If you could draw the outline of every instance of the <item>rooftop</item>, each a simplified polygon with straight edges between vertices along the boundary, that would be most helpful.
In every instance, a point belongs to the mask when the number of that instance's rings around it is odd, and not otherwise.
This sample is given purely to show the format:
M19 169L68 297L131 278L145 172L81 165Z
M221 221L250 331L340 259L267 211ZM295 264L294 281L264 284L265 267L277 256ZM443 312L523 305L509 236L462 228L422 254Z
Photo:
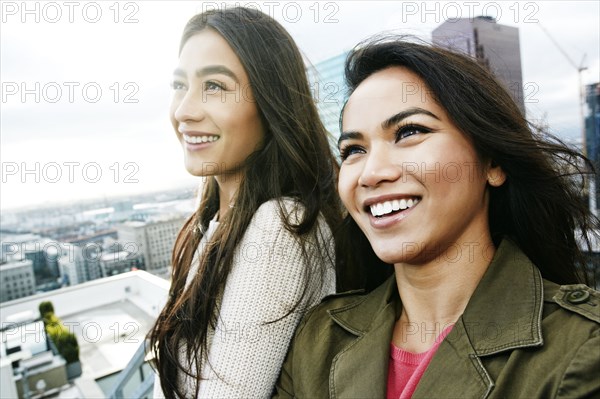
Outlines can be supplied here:
M52 301L57 317L61 318L64 325L76 334L80 349L80 359L82 367L82 375L63 388L57 397L98 397L101 390L96 380L114 374L125 367L143 340L165 303L170 283L144 271L134 271L118 275L6 302L0 304L0 321L2 327L9 328L27 314L34 318L39 316L38 306L41 301ZM9 330L12 341L30 339L33 335L29 332L13 328ZM10 392L4 383L0 387L0 397L10 396Z

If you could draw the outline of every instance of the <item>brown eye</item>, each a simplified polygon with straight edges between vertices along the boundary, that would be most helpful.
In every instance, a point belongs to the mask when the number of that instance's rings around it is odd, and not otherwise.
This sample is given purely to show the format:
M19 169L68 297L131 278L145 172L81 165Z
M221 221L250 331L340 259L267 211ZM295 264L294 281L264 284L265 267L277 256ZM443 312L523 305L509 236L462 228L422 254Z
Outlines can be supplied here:
M396 142L411 136L418 134L431 132L431 130L422 126L413 124L402 126L396 131Z
M204 90L209 94L214 94L220 91L225 90L224 86L220 83L215 81L208 81L204 83Z
M340 157L343 163L349 156L359 153L363 153L365 152L363 148L359 146L355 145L350 145L340 148Z
M184 90L187 88L185 84L179 81L174 81L170 83L173 90Z

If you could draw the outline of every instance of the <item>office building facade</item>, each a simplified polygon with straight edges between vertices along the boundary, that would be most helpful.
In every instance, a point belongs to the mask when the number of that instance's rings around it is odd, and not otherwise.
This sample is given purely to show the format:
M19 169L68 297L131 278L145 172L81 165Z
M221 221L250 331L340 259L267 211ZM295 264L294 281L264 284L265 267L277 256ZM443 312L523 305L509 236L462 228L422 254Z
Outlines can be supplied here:
M35 294L35 287L36 287L32 260L28 259L22 260L12 260L6 263L0 264L0 302L4 302L29 296Z
M340 113L347 96L347 88L344 81L344 64L348 52L344 52L335 56L318 63L309 68L309 75L312 92L322 121L326 129L330 134L333 148L337 148L337 140L340 134L339 123Z
M134 254L142 254L144 269L151 273L165 278L169 277L170 273L172 251L176 238L186 219L183 217L176 217L171 219L147 221L146 222L134 221L127 222L118 227L119 242L123 249Z
M100 262L101 252L101 246L96 243L89 243L85 244L63 244L62 248L63 250L61 257L58 260L63 275L67 276L69 285L75 285L90 281L104 277Z
M600 202L600 83L595 83L586 86L586 90L587 116L585 122L586 138L585 136L586 155L593 163L596 169L595 180L595 194L595 200L590 201L590 206L595 207L597 213Z
M493 17L477 17L475 18L465 18L448 20L432 31L432 40L434 44L474 57L481 64L490 70L504 85L511 95L525 116L525 103L520 52L519 28L498 24Z

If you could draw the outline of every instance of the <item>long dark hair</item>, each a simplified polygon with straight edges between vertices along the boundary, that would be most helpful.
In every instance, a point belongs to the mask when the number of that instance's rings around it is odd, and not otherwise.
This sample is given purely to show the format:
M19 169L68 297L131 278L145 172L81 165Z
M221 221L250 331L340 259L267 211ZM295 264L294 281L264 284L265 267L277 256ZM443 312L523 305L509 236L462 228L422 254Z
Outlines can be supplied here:
M592 271L586 265L588 260L581 248L592 251L591 240L598 235L599 221L589 210L580 196L584 175L589 174L594 178L593 165L589 160L547 132L542 132L526 120L505 87L484 67L468 56L419 42L412 38L386 35L372 38L358 45L348 55L345 67L346 81L350 94L371 74L392 66L402 66L417 74L428 87L430 95L444 108L452 121L460 131L471 139L481 159L491 160L493 164L501 166L508 178L501 187L490 187L489 221L492 238L496 246L505 237L512 239L540 270L544 278L560 284L583 283L593 284ZM373 281L382 281L375 273L382 272L374 270L381 261L376 258L372 250L363 245L359 247L363 261L362 272L363 285L373 285ZM350 217L343 222L347 232L362 241L366 239Z
M195 16L187 23L182 36L180 50L189 38L205 29L213 29L227 41L240 60L247 74L265 131L264 146L248 158L236 198L235 207L221 218L219 227L203 251L198 272L186 291L185 284L194 253L210 221L219 209L219 190L215 178L207 178L198 211L186 222L175 243L172 259L173 271L169 298L155 325L149 333L150 345L155 354L155 365L160 375L161 387L167 398L184 397L185 388L178 385L178 376L184 374L196 379L196 393L198 389L202 362L207 358L207 335L210 328L215 328L218 314L218 299L231 269L235 250L259 205L273 199L279 200L280 215L287 229L295 234L300 244L304 245L301 236L316 227L319 215L323 216L331 230L335 229L341 218L341 208L335 188L338 166L329 146L327 133L321 122L310 91L302 57L294 41L279 23L259 11L239 8L212 10ZM282 197L294 198L304 209L299 223L291 223L286 217ZM185 343L188 364L195 364L196 372L189 371L178 355L181 343ZM318 265L304 272L318 272ZM326 248L319 248L321 253L327 253Z

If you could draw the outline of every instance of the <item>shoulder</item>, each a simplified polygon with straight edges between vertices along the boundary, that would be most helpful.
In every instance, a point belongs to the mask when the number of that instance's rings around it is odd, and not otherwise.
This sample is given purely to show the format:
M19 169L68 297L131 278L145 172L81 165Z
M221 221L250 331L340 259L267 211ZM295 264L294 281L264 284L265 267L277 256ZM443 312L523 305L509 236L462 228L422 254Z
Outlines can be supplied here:
M556 398L579 397L591 397L600 390L600 381L595 370L600 369L600 358L597 353L600 346L600 292L582 284L560 285L544 280L544 310L545 316L542 322L546 327L545 340L545 353L550 357L548 363L554 363L555 369L559 371L559 382L557 383Z
M296 235L290 228L302 222L305 210L304 206L299 200L289 197L280 197L262 203L253 216L247 230L253 233L261 232L273 236L285 236L292 237ZM328 241L332 234L323 216L319 215L313 227L313 233L319 231L320 240L324 239Z
M257 252L256 246L260 247L261 254L269 258L259 258L272 271L280 262L310 265L312 269L320 269L323 265L334 266L335 252L333 237L331 230L320 214L309 232L300 235L294 229L302 220L304 206L300 201L286 197L282 197L262 203L253 216L241 240L236 249L237 252L250 250Z
M352 320L352 324L366 331L371 322L376 315L390 303L399 304L399 299L396 286L396 280L394 274L373 290L368 292L363 289L347 291L330 295L324 297L320 304L313 309L311 314L306 317L306 324L316 323L325 318L332 318L339 319L340 314L346 314L342 318L348 320Z
M332 312L351 309L361 304L368 299L369 294L362 290L354 290L340 293L336 293L325 296L318 305L309 310L303 319L298 329L298 335L306 334L311 335L318 329L323 334L323 327L330 324L331 316Z
M303 208L302 204L297 201L283 198L284 199L272 199L260 205L254 214L246 230L245 237L249 238L256 235L265 236L276 237L286 230L286 215L298 208L300 213Z
M572 315L576 315L580 317L582 322L586 321L595 324L596 328L600 328L600 292L583 284L559 285L544 279L544 302L549 306L556 305L564 314L564 316Z
M304 205L299 200L289 197L282 197L280 198L272 199L261 204L255 213L252 220L253 222L257 221L258 222L273 221L281 224L284 218L292 223L296 223L300 221L304 213Z
M358 304L365 300L368 294L364 289L357 289L338 293L331 294L324 297L321 302L319 306L323 306L325 308L332 309L343 308L347 306L347 305Z

